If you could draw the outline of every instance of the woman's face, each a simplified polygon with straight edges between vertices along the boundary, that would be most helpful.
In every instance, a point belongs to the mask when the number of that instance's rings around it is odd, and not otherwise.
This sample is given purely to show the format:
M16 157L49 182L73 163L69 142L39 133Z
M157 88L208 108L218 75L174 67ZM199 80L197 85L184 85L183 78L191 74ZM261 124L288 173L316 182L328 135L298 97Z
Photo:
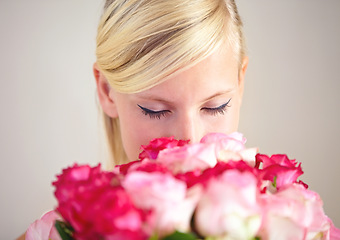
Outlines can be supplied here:
M243 64L239 72L239 64L229 47L224 47L196 65L184 71L174 75L164 82L152 88L136 94L125 94L119 93L112 89L108 90L108 95L114 105L115 110L108 113L115 113L113 117L119 117L122 139L124 148L130 161L136 160L140 151L140 146L147 144L151 140L155 138L173 136L178 139L190 140L190 142L198 142L206 133L215 132L230 133L236 131L238 127L239 115L243 92L243 88L244 76L248 60L244 59Z

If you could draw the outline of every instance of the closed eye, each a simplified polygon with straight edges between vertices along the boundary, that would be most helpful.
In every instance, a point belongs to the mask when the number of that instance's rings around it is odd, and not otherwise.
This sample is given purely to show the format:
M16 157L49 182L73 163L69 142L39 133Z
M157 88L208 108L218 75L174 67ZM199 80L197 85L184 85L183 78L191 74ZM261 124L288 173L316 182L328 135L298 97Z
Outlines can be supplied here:
M203 110L207 112L207 113L212 115L214 116L218 114L220 114L224 115L224 114L229 106L230 108L231 106L229 104L231 100L231 97L227 102L215 108L210 108L204 107L200 110Z
M143 107L138 104L136 105L141 109L143 114L150 117L152 119L160 119L161 117L165 117L167 114L172 113L168 110L154 111L150 109Z

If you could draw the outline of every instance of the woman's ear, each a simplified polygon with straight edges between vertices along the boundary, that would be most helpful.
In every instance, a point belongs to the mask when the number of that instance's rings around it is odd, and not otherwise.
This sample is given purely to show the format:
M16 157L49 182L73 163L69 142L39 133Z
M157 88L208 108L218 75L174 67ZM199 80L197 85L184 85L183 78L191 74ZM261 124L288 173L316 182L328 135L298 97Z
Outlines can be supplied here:
M103 110L109 117L113 118L117 118L118 116L117 108L114 100L113 97L110 97L110 91L112 91L105 77L101 72L98 67L96 63L94 63L93 68L94 75L96 80L97 92L99 101L101 106Z
M243 58L241 68L239 72L239 91L240 91L239 93L241 97L242 100L244 89L244 82L246 71L248 66L249 58L247 56Z

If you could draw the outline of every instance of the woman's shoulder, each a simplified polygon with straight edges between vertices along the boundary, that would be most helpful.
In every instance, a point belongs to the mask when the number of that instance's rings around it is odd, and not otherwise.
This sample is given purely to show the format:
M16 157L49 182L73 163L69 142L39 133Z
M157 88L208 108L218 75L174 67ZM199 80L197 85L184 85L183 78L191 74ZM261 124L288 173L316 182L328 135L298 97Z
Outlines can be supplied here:
M22 235L15 240L25 240L25 234Z

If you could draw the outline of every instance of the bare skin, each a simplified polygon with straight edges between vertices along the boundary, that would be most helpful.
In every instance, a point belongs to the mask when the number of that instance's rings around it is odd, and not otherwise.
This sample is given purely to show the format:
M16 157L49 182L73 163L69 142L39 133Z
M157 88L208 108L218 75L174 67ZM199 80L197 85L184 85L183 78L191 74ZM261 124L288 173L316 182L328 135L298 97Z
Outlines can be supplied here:
M103 110L109 116L113 118L119 117L122 139L124 148L130 161L137 160L141 146L146 144L153 138L174 136L179 139L189 139L193 142L197 142L206 134L212 132L230 133L238 130L239 112L242 100L244 77L248 62L247 58L243 59L241 68L230 46L227 45L192 67L172 77L152 88L139 93L129 94L120 93L109 87L105 78L94 64L94 71L97 85L98 97Z
M25 240L25 234L22 235L18 238L15 240Z

